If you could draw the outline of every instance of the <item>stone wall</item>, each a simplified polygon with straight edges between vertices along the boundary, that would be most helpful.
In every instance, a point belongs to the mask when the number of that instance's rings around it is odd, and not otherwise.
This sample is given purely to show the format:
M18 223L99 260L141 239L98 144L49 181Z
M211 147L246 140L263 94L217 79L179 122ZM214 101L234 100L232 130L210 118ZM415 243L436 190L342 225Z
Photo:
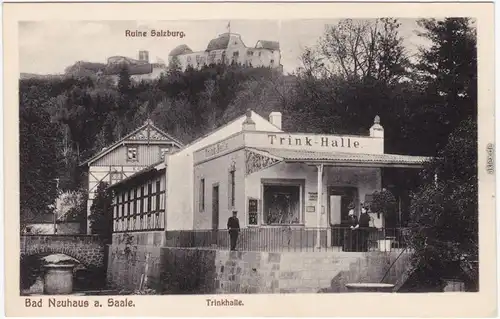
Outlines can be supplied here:
M393 284L399 288L401 280L407 280L407 271L410 267L410 262L411 254L406 252L369 252L367 253L362 253L360 257L355 262L350 264L348 268L338 273L332 280L332 285L324 292L347 292L345 285L348 283L365 282L379 283L380 282Z
M112 241L113 245L125 245L128 241L128 244L133 245L144 246L149 245L157 247L164 245L165 231L145 231L143 232L117 233L113 233L112 237Z
M188 248L147 247L147 246L129 248L129 252L125 253L126 247L113 246L110 250L108 273L108 280L111 285L119 289L136 290L145 282L141 274L147 275L146 286L164 294L193 294L288 293L344 292L346 282L378 282L395 283L404 271L408 262L407 254L397 259L398 253L371 252L367 253L339 252L234 252L219 250ZM390 272L386 274L387 270L394 261L396 261Z
M145 288L150 288L158 291L162 290L160 277L161 261L161 248L152 246L122 245L112 245L109 249L109 253L106 282L107 280L107 287L120 290L133 291L141 289L141 286Z
M74 258L81 262L85 267L100 268L104 267L105 246L97 236L85 235L22 235L20 244L21 256L56 254L64 254Z

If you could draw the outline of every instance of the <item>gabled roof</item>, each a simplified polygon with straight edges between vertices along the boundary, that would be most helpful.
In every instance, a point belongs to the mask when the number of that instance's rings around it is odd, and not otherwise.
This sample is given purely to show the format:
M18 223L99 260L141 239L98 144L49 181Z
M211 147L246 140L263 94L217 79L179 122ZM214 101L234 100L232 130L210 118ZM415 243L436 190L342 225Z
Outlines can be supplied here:
M234 123L247 118L247 112L251 112L252 116L254 115L265 121L270 123L269 121L262 116L256 112L249 109L246 113L241 115L226 123L218 127L211 131L204 134L192 141L185 145L182 149L175 151L176 152L180 151L183 149L193 145L198 142L210 135L215 134L215 133L220 131Z
M112 189L121 188L123 185L135 183L139 183L144 180L149 176L165 170L166 168L165 162L162 160L147 167L113 184L108 186L108 189Z
M30 220L28 224L49 224L54 222L54 214L43 213L35 216L34 217L34 218Z
M173 137L167 133L163 131L154 125L152 121L148 119L143 125L108 147L104 149L92 157L80 164L80 166L89 165L93 162L100 158L109 153L121 145L125 141L137 141L141 140L150 141L160 141L165 138L176 144L179 148L183 147L183 143Z
M191 53L193 52L187 45L183 44L174 48L169 54L169 56L176 56L184 54Z
M259 40L256 45L256 48L262 48L272 50L280 50L280 46L279 42L275 41ZM260 43L260 47L259 45Z
M208 45L206 51L218 50L225 49L227 48L230 40L230 35L229 33L225 33L216 38L211 40Z

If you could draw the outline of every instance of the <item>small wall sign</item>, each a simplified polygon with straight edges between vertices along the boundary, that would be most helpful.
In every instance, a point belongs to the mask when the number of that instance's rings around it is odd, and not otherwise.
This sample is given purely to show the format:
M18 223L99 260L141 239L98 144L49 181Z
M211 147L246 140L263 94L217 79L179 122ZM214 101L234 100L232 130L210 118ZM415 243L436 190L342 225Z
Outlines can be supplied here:
M316 192L310 192L308 193L309 197L309 201L316 201L318 197L318 193Z
M248 204L249 222L248 220L249 225L257 225L258 223L258 200L253 198L249 198L248 200Z

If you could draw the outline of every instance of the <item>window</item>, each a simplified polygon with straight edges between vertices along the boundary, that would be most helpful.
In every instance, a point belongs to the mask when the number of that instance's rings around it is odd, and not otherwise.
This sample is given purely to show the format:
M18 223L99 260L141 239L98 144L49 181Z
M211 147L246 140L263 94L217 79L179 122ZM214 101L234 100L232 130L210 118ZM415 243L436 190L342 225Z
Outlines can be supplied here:
M132 213L131 209L132 197L132 193L131 189L128 193L128 197L127 210L127 216L129 217Z
M248 52L247 50L247 55L249 56L253 56L253 51L249 50Z
M261 56L262 52L259 52L259 58Z
M148 185L148 194L147 207L147 211L149 214L152 210L152 195L153 197L152 190L152 185L150 182Z
M191 62L191 56L189 56L188 55L187 60L188 63Z
M113 184L117 182L121 181L123 176L121 172L119 172L113 171L115 172L111 172L110 177L110 183Z
M160 181L156 181L156 212L158 215L160 208L160 192L161 186Z
M137 196L138 198L137 193L138 193L137 189L134 189L134 195L133 199L134 197L133 208L133 215L136 215L137 213L137 202L138 204Z
M205 207L205 180L203 177L201 180L200 178L199 195L199 211L202 212L204 211Z
M138 161L138 156L137 147L127 147L127 161Z
M229 172L228 194L229 196L228 203L229 209L231 209L235 207L235 168L233 167L232 166Z
M140 197L141 195L140 202L140 209L139 213L142 215L144 212L144 205L145 189L143 185L141 188L141 192Z
M274 64L274 60L272 58L270 61L271 64Z
M264 205L263 216L265 224L297 224L301 222L301 202L300 198L301 188L299 185L281 185L278 184L274 185L264 185Z
M122 193L121 208L121 216L119 216L123 218L125 215L125 193Z
M160 158L161 160L165 159L165 154L167 154L169 152L170 148L166 147L162 147L164 148L160 148Z
M239 57L239 51L234 51L233 53L233 57Z
M210 52L210 53L208 57L208 63L211 64L215 62L216 53L214 52Z

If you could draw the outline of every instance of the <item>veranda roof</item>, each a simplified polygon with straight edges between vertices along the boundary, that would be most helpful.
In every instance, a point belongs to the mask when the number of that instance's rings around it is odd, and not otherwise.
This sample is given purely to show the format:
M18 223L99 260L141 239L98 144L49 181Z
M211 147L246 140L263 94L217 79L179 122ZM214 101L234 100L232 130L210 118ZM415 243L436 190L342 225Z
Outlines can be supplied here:
M353 166L392 167L422 167L424 163L431 160L431 157L415 156L395 154L371 154L359 153L333 152L327 152L300 150L296 150L272 148L254 148L258 151L267 153L273 157L278 158L285 162L309 162L321 164L335 164L339 166Z

